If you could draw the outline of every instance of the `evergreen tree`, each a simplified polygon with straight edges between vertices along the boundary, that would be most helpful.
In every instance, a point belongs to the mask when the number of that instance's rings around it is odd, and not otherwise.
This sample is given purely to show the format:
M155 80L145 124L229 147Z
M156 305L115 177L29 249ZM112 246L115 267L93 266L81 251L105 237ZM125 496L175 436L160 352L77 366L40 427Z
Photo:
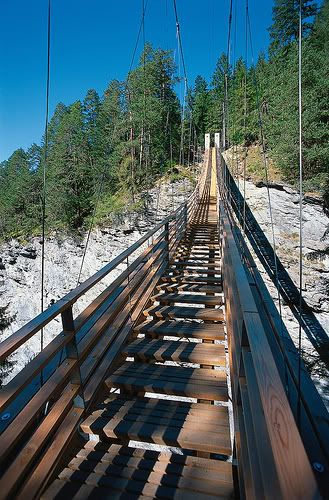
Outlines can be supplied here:
M269 30L271 39L270 52L273 56L282 49L287 47L292 42L298 40L299 26L299 0L276 0L273 9L273 23ZM316 13L316 2L312 0L302 0L302 28L304 36L308 35L312 26L310 20Z
M75 228L82 225L86 216L90 214L92 210L93 182L93 169L90 163L89 146L84 130L84 121L83 108L79 100L68 108L68 112L65 114L60 123L53 143L49 152L48 166L49 165L48 199L50 218L57 223L61 221Z
M123 112L122 106L123 92L123 84L116 80L112 80L108 86L101 101L98 115L96 120L97 138L95 145L95 149L97 157L97 184L102 183L104 196L114 193L118 187L118 166L122 157L122 143L124 139Z
M6 234L21 234L31 229L34 210L34 205L37 187L34 181L35 173L30 169L29 154L22 149L17 149L8 160L2 163L1 168L0 208L0 216L2 232Z
M119 176L121 185L126 187L133 194L135 190L150 185L154 181L154 177L164 171L172 149L176 158L179 145L179 129L180 117L178 100L174 90L174 85L177 81L175 74L175 68L171 51L166 51L159 49L154 49L147 43L137 68L130 72L125 90L124 100L125 142L123 150L123 156L119 169Z
M315 22L313 31L304 44L303 57L303 129L304 159L307 172L307 176L311 177L323 172L329 173L329 129L328 125L329 121L329 37L328 29L329 23L329 0L325 0Z
M204 134L209 131L208 128L208 123L209 111L211 107L211 97L209 91L207 87L207 83L202 76L198 75L195 80L194 90L193 95L193 113L194 123L196 128L197 136L199 143L203 144L204 138Z
M211 84L210 104L207 115L208 128L209 132L217 132L222 129L223 125L224 104L225 96L225 80L230 81L231 75L231 68L228 68L228 63L226 54L222 53L218 60L212 77Z

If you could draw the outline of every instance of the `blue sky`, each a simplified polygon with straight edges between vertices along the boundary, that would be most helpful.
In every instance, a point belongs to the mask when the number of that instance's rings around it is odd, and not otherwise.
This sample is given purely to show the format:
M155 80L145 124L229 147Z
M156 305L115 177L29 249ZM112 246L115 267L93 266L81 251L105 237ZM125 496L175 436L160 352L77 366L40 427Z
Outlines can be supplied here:
M111 79L124 79L127 73L138 31L141 15L142 0L52 0L52 15L50 109L51 115L56 104L61 101L67 104L83 98L88 88L94 88L101 94ZM27 148L34 142L40 142L44 127L45 97L47 21L47 0L0 0L0 161L8 158L13 151L19 147ZM178 11L189 83L200 73L209 80L219 54L226 49L229 0L176 0ZM172 0L149 0L145 20L146 39L154 45L177 50ZM255 53L267 49L268 35L267 29L271 22L272 0L249 0L249 8L252 24ZM244 53L244 10L245 0L236 0L237 12L237 40L236 57ZM140 44L137 55L142 50Z

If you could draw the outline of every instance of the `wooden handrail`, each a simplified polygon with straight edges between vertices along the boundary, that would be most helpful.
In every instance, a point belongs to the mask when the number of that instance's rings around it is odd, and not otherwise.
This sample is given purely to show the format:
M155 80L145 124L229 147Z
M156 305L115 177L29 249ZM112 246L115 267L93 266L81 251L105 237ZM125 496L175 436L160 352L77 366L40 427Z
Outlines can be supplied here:
M276 360L273 355L261 317L261 312L255 298L226 210L223 200L219 200L221 241L223 265L223 284L226 300L227 329L228 333L231 377L235 426L238 433L235 438L239 471L239 479L242 495L258 497L272 497L275 490L275 498L320 498L319 490L299 432L281 379ZM217 165L218 178L220 173Z
M283 387L279 373L272 355L253 295L227 218L223 204L220 205L223 247L223 270L225 286L234 290L236 305L239 309L240 313L235 312L236 316L242 319L241 323L235 320L235 324L230 324L228 333L239 345L235 345L236 362L232 364L231 374L236 386L234 391L238 392L239 377L244 377L248 385L248 371L242 366L243 345L246 352L250 352L249 359L252 363L258 385L250 387L251 391L259 391L260 400L271 448L272 472L280 489L279 498L304 498L319 498L317 485ZM225 271L229 266L232 271L232 276L228 279ZM273 489L273 484L269 484L269 488ZM226 300L230 300L229 293ZM246 429L247 435L250 429Z
M329 414L320 395L317 390L283 321L264 282L237 222L238 217L232 207L230 198L225 191L225 179L228 175L228 168L218 150L217 160L219 168L219 185L221 184L221 193L234 238L247 274L250 287L251 287L271 350L273 356L289 401L290 406L296 422L300 422L299 431L304 446L320 489L324 493L328 491L329 485ZM231 176L229 182L235 182Z
M36 333L46 326L52 320L66 309L72 305L83 295L104 278L129 256L133 253L145 242L169 222L174 219L175 215L170 215L149 231L131 246L116 257L104 267L66 295L30 321L12 335L0 343L0 362L5 359ZM180 208L175 211L179 214Z

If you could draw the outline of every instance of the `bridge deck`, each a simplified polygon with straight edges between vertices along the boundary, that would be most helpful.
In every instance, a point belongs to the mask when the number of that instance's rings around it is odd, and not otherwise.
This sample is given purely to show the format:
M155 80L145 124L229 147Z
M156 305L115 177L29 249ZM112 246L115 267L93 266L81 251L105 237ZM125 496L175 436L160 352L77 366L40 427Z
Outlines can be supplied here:
M190 224L171 261L155 289L149 305L143 312L144 317L134 329L128 343L122 349L122 362L106 380L108 395L81 424L81 431L93 437L63 469L42 498L119 498L139 496L154 498L233 498L232 463L226 460L232 454L227 400L228 396L226 361L226 343L224 329L223 293L221 283L221 262L219 251L215 177L213 173L209 184ZM147 449L147 442L160 446L157 451Z
M104 267L0 344L0 362L6 359L52 321L61 319L62 331L11 380L0 390L0 500L18 499L175 498L321 498L320 489L327 497L329 470L329 415L306 371L259 273L232 212L225 188L226 169L221 167L220 151L206 154L206 169L190 199ZM93 288L125 261L126 269L99 293ZM73 314L73 305L92 288L95 297L79 315Z

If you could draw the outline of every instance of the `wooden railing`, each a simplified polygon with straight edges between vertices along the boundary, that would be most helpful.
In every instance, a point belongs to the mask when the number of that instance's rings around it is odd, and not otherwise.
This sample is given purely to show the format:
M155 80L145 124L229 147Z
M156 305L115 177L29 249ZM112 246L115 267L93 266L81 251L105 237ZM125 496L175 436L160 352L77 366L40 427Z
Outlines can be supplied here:
M0 482L0 498L36 498L58 463L72 436L76 434L80 420L99 396L104 380L120 361L119 356L120 348L127 338L149 300L154 287L167 266L170 257L182 238L199 198L199 184L188 201L99 271L1 343L0 348L0 361L2 362L55 319L61 317L62 331L0 391L0 460L2 475ZM121 264L128 266L86 309L74 318L73 305Z
M141 319L142 311L147 307L155 286L184 234L188 224L194 217L196 205L201 201L207 211L211 159L208 155L206 162L207 168L192 195L187 202L98 272L0 344L0 361L5 360L55 319L61 318L62 331L0 391L0 459L2 475L0 479L0 498L37 498L58 465L72 438L77 436L79 424L85 414L102 397L103 381L122 361L119 351L134 327ZM306 372L302 370L301 411L301 424L299 432L294 418L297 393L296 376L296 364L299 360L287 333L283 328L272 300L268 293L229 209L219 192L218 201L222 254L222 271L226 305L226 314L235 428L235 454L238 470L238 486L241 498L319 498L320 494L314 475L315 470L319 485L324 491L327 468L325 444L328 434L326 414L320 407L316 391ZM73 306L84 294L93 290L121 264L126 264L126 269L97 296L80 314L75 317ZM324 473L317 471L314 464L323 467ZM221 171L217 164L218 179L221 184ZM290 389L288 399L286 386Z
M238 482L241 498L320 498L320 490L326 492L328 477L327 458L325 449L328 433L328 415L314 386L303 366L301 391L302 400L300 433L294 416L298 391L296 375L298 355L270 296L241 234L230 212L229 204L224 202L223 193L218 193L221 237L223 285L226 302L226 317L229 351L235 435L235 451L238 467ZM313 412L307 411L304 403L308 397L315 407ZM222 185L220 165L217 161L218 185ZM292 360L293 370L286 360Z

